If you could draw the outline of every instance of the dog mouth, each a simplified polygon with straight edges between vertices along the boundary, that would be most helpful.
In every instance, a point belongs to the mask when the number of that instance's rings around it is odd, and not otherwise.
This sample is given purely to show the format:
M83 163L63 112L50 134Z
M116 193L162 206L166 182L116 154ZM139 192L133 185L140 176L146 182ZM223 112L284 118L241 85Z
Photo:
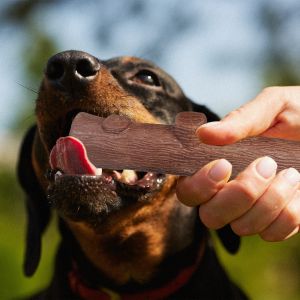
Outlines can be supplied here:
M72 111L66 115L64 128L62 130L64 136L58 138L50 153L49 161L51 169L47 172L47 178L50 183L48 189L48 197L50 204L59 210L63 215L76 220L84 220L94 224L98 223L104 220L110 213L130 204L140 202L150 201L154 193L160 189L164 182L166 176L162 174L158 174L151 172L140 172L133 170L113 170L98 168L89 160L87 152L82 142L78 139L67 135L70 129L73 119L79 111Z
M49 179L55 182L59 177L82 176L94 178L100 178L109 185L112 190L115 191L118 185L126 188L126 190L140 191L144 190L145 191L150 190L159 183L161 182L163 175L150 172L140 172L132 170L113 170L98 168L89 160L85 147L79 139L71 136L65 136L67 137L62 137L57 140L56 144L51 151L49 160L51 168Z

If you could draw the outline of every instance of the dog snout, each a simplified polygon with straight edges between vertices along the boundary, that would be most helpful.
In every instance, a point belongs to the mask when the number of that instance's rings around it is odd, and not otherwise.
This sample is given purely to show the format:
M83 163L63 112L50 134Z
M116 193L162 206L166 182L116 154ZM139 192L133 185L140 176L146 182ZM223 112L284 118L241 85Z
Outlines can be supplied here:
M100 69L100 63L98 59L91 55L85 52L77 51L72 50L59 53L51 57L48 61L45 72L45 76L47 80L63 88L67 89L70 85L73 86L75 85L71 83L89 82L94 79L98 73Z

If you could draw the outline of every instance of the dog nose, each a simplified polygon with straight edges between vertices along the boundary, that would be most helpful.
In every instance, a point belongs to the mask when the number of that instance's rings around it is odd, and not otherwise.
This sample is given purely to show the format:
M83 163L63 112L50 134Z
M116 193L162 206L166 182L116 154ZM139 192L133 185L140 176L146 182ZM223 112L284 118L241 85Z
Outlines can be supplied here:
M51 57L48 61L45 72L47 79L62 86L68 85L71 81L75 81L79 82L92 80L96 76L100 69L100 63L98 59L87 53L79 51L72 50L59 53Z

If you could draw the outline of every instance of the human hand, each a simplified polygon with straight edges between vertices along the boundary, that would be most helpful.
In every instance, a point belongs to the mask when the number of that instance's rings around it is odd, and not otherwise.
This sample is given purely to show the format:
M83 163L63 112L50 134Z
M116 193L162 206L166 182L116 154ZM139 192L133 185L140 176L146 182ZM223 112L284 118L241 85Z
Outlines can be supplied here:
M286 239L299 231L300 217L300 193L299 189L300 174L293 168L282 171L276 174L277 163L269 157L263 157L254 161L234 179L228 182L231 171L231 164L223 159L209 163L191 177L180 177L177 187L177 194L180 201L191 206L200 206L199 214L202 221L208 228L217 229L229 223L234 232L241 236L245 235L258 234L264 239L270 241L278 241ZM300 87L276 87L266 89L253 100L229 114L222 121L209 123L199 127L197 133L202 141L209 144L222 145L233 143L245 137L260 135L300 141Z

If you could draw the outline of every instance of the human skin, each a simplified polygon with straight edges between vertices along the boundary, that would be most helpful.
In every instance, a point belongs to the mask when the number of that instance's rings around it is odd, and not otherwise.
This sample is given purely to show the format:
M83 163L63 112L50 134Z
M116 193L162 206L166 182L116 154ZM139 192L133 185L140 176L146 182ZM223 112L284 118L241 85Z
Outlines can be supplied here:
M217 229L229 223L234 232L241 236L259 234L265 241L282 241L294 235L299 231L300 219L300 193L299 189L300 175L296 169L291 168L276 172L277 164L271 157L261 157L254 161L234 179L230 180L232 166L229 161L221 158L206 165L192 176L179 178L177 189L177 195L180 201L189 206L199 206L199 217L208 228ZM241 107L231 112L220 121L208 123L199 127L197 131L200 140L205 143L215 145L224 145L234 143L244 138L254 136L263 136L300 141L300 86L292 87L270 87L265 89L252 100Z

